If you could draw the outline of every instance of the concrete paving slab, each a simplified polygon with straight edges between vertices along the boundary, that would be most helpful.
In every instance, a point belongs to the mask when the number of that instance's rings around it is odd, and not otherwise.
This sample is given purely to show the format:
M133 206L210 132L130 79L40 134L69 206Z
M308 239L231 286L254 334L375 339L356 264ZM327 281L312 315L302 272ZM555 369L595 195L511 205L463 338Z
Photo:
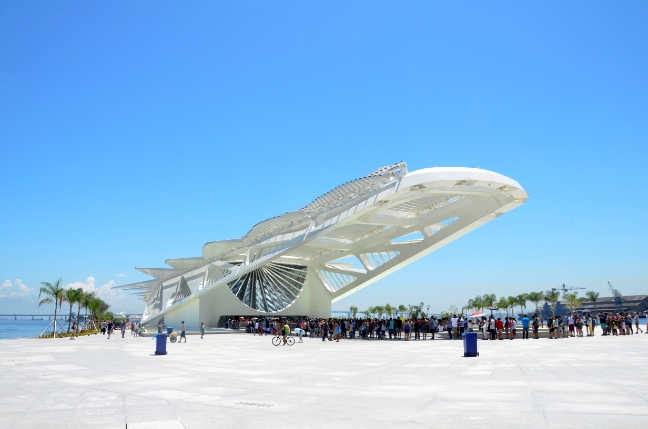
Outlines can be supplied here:
M0 428L68 427L139 428L246 428L250 427L315 428L346 428L539 427L645 427L648 416L647 334L623 337L593 337L547 340L479 341L480 358L464 358L462 342L449 340L413 341L343 340L337 343L306 338L301 345L273 347L270 338L242 335L211 335L203 340L191 335L187 344L168 344L167 356L156 356L151 338L116 337L108 341L100 336L78 338L75 342L63 339L22 340L0 340L0 367L4 371L0 391Z

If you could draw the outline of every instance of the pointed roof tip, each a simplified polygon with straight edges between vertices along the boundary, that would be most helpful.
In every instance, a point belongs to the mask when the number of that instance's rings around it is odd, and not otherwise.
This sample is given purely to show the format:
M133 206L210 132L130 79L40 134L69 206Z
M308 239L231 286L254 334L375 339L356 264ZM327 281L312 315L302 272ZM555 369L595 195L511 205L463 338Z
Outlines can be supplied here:
M224 251L230 248L244 244L246 242L241 238L238 239L220 240L206 243L203 247L203 259L212 259L220 255Z
M153 277L157 279L161 279L166 278L176 272L176 270L171 268L172 269L166 268L136 268L135 269L143 273Z
M193 267L207 261L201 256L197 257L179 258L168 259L164 262L175 270L185 270Z

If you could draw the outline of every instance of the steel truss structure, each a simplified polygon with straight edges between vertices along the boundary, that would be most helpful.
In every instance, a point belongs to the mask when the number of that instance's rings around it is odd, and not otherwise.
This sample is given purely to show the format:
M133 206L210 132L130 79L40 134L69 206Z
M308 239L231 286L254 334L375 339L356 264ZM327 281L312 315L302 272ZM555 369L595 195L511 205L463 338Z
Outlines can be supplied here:
M147 302L142 321L157 319L217 290L227 290L246 308L262 314L287 314L308 288L319 288L317 301L327 301L321 311L330 313L330 304L364 287L526 202L529 194L515 181L497 173L475 168L430 168L409 172L405 162L379 168L367 176L346 183L321 196L300 209L257 223L243 238L210 242L203 247L202 256L167 260L168 268L137 268L142 272L152 276L154 280L116 287L135 291ZM294 309L302 314L316 304L313 291L310 295L311 306ZM237 314L230 308L223 308L220 314Z

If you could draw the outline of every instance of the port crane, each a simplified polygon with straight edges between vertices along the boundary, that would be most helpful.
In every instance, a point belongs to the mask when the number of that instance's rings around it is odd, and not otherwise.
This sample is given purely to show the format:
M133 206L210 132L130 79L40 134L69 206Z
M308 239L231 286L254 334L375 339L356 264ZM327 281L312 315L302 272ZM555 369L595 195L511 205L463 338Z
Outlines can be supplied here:
M608 280L608 285L613 297L615 306L617 312L620 310L623 303L623 297L621 293L611 285L611 284Z
M568 291L582 289L587 289L583 287L580 287L566 286L564 283L561 288L552 288L553 291L559 290L557 291L562 291L562 298L566 298L565 297Z

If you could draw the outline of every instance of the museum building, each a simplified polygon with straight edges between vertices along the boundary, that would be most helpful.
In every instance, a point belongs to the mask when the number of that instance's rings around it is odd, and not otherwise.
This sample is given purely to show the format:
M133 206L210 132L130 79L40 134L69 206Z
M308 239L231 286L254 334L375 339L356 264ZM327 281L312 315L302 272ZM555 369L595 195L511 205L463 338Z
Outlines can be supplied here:
M339 186L298 210L288 212L255 224L244 237L210 242L204 245L201 256L166 260L167 268L136 268L151 276L152 280L116 287L135 291L146 303L142 318L142 325L155 325L162 319L166 325L178 326L183 319L189 328L197 328L203 321L207 327L217 327L229 315L242 315L259 317L304 316L323 318L331 317L331 304L363 288L519 206L527 202L528 194L516 181L497 173L477 168L447 167L428 168L409 172L405 162L379 168L370 174Z

